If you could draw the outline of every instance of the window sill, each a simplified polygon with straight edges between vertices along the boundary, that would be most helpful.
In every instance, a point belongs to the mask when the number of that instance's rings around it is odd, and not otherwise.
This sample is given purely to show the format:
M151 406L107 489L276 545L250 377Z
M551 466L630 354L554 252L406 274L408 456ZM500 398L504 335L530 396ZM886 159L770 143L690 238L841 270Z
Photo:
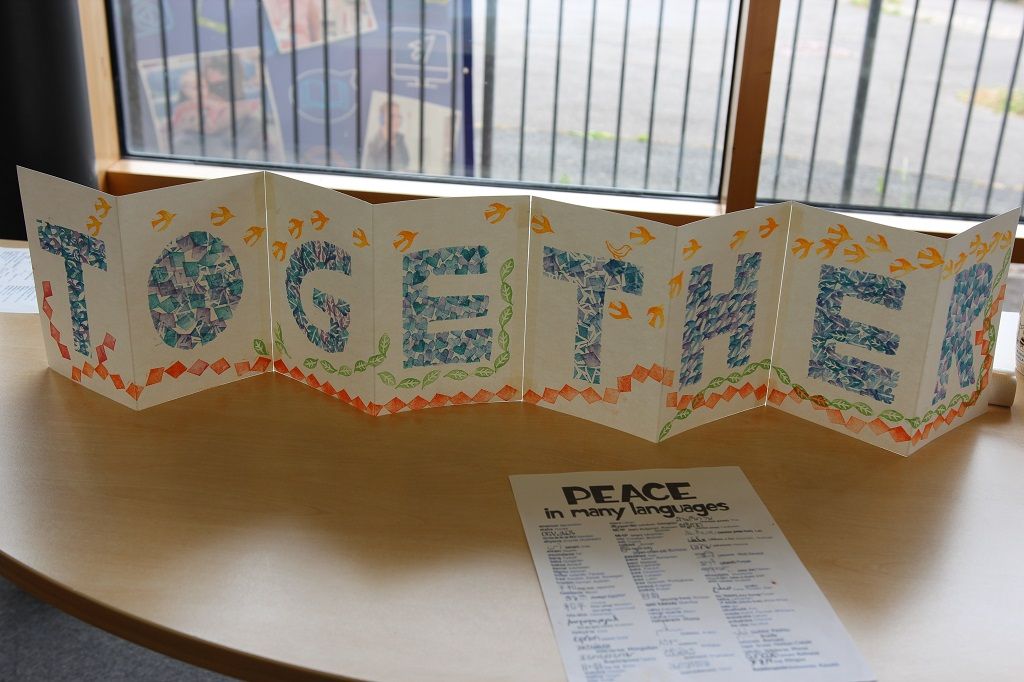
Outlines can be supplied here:
M612 194L554 190L521 189L490 185L485 182L469 184L368 177L327 173L284 171L274 170L282 175L342 192L373 203L425 198L491 195L531 195L625 214L675 225L679 225L722 214L723 209L719 202L627 196ZM253 168L137 159L121 159L106 169L105 190L113 194L127 194L194 181L218 178L252 172Z
M491 185L484 182L469 184L368 177L329 173L277 171L283 175L342 192L373 203L425 198L491 195L531 195L610 211L675 225L679 225L723 214L723 206L718 202L633 196L560 190L527 190ZM105 190L115 194L127 194L200 180L219 178L251 172L253 168L124 158L106 168ZM843 215L939 236L953 236L975 225L978 221L930 216L915 216L878 212L846 211L830 208ZM1024 225L1018 225L1013 253L1013 262L1024 262Z

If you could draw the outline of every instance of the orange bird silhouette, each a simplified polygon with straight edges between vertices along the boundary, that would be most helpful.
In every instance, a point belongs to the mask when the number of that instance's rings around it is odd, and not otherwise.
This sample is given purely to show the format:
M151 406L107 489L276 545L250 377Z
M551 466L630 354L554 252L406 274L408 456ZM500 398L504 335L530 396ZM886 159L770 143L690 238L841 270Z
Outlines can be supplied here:
M628 307L626 303L621 301L614 301L609 304L610 310L611 308L610 316L615 319L631 319L631 315Z
M814 242L803 238L797 238L795 241L791 251L794 255L798 255L800 259L806 258L809 253L811 248L814 244Z
M393 247L403 253L409 249L419 232L407 231L400 231L397 235L398 238L393 242Z
M737 230L734 234L732 239L729 244L730 248L734 249L741 244L744 240L748 233L746 230Z
M494 202L488 206L488 208L484 210L484 216L486 220L492 224L496 224L502 221L511 209L511 207L498 202Z
M682 249L681 253L684 257L684 260L688 260L694 256L702 247L698 241L694 239L690 239L688 245Z
M162 231L168 227L176 216L176 214L162 209L157 212L155 219L150 222L154 230L158 231Z
M761 238L767 238L778 228L778 224L773 217L769 217L766 224L759 225L759 233Z
M330 219L321 210L317 209L313 213L310 219L310 223L314 225L314 229L318 231L323 229Z
M862 246L858 244L854 244L853 247L845 248L843 252L847 257L848 255L847 262L856 263L861 261L868 257L868 254Z
M275 241L272 246L272 252L274 257L278 260L284 262L287 247L287 243L283 241Z
M369 241L365 232L362 228L357 228L351 233L354 240L354 245L358 248L363 248L369 245Z
M664 326L665 322L664 311L662 306L654 306L647 309L649 327L660 328Z
M534 216L531 220L531 230L536 234L552 233L553 229L548 218L545 216L541 215L539 216Z
M211 224L218 227L224 225L235 216L226 206L220 206L217 210L210 213Z
M630 239L637 239L641 240L641 245L645 245L656 238L654 237L645 226L637 225L630 231L629 236Z
M683 285L684 272L681 270L678 274L669 280L669 292L670 298L674 298L681 292Z
M254 225L252 225L243 236L243 240L247 245L251 246L257 242L261 238L265 231L265 227Z

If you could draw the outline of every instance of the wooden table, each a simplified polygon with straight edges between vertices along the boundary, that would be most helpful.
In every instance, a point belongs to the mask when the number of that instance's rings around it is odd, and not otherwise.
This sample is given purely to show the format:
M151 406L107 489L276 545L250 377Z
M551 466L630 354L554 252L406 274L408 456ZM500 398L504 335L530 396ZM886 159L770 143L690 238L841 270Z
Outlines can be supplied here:
M729 465L742 467L881 680L985 680L1024 679L1024 422L1019 409L995 408L907 460L776 411L760 409L691 431L660 446L580 420L523 404L469 405L373 419L281 376L260 376L135 414L47 370L36 316L0 315L0 345L5 384L0 410L0 574L80 618L156 650L230 674L257 679L344 677L371 680L560 680L563 671L507 477L511 473Z

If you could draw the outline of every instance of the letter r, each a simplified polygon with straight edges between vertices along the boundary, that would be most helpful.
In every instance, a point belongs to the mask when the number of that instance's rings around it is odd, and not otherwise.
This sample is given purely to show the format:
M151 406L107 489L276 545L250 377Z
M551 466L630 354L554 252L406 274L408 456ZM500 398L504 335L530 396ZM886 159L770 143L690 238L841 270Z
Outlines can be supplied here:
M957 274L954 280L953 291L950 299L938 370L938 377L932 401L932 405L946 398L946 386L949 380L949 373L955 358L960 380L959 384L963 389L974 383L974 356L971 333L974 322L983 311L984 306L990 296L994 277L991 265L987 263L977 263Z

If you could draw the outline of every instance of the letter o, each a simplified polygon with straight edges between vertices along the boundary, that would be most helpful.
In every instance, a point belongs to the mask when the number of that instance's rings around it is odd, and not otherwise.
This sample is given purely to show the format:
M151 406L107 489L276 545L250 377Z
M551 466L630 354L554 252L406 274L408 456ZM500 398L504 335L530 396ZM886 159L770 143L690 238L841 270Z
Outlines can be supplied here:
M173 348L190 349L209 343L224 331L240 300L243 290L243 280L240 266L230 247L219 238L206 231L192 231L167 244L152 266L148 286L148 301L154 327L164 343Z

